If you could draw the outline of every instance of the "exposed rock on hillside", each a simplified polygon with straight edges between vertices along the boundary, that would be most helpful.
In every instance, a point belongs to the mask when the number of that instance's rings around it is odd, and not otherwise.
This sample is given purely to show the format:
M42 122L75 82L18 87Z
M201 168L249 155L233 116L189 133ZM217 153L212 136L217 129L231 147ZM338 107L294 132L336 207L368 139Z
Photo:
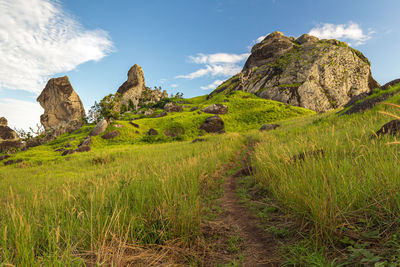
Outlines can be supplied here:
M4 117L0 117L0 153L15 148L20 148L22 144L20 139L17 133L9 127L8 128L8 123L6 119Z
M265 38L262 42L258 43L252 48L251 53L242 71L218 87L209 97L219 92L241 90L253 93L261 97L299 106L320 112L344 106L352 97L372 90L380 85L372 78L369 60L360 52L350 47L345 43L335 40L320 40L315 37L305 34L296 39L292 37L287 37L279 32L273 32Z
M183 107L172 102L167 103L164 107L164 110L167 112L181 112L183 111Z
M228 110L227 106L220 104L213 104L207 107L200 110L206 113L215 114L225 114L229 111Z
M380 128L376 133L378 136L381 135L390 134L394 136L395 135L399 135L400 133L400 120L393 120L388 123L387 123Z
M262 131L268 131L273 130L281 126L277 124L263 124L265 125L261 126L259 130Z
M166 91L161 92L161 91L157 89L153 90L147 87L146 86L145 82L143 69L139 65L135 64L136 65L132 66L128 72L128 77L127 81L122 84L117 91L120 95L120 110L123 105L127 106L133 106L136 110L140 104L145 104L158 102L160 99L168 97L168 95Z
M218 115L207 118L205 121L200 127L200 128L208 133L223 133L225 132L224 127L224 122Z
M107 129L108 125L108 121L104 119L100 121L99 121L95 127L93 129L90 134L90 136L96 136L103 133Z
M66 132L72 132L80 128L83 124L82 119L85 115L85 111L82 103L79 97L73 89L67 76L50 79L37 100L44 109L44 113L40 118L42 124L47 131L52 130L57 131L56 135Z

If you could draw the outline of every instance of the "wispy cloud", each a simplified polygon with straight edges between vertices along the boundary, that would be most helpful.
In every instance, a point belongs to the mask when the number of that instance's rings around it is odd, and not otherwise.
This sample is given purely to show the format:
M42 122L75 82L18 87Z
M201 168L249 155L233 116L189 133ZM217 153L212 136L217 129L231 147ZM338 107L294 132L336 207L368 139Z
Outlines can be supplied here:
M237 54L219 53L211 54L201 54L201 53L194 56L189 56L189 62L197 64L205 65L204 68L198 69L197 71L184 75L179 75L174 78L193 79L198 78L209 75L214 76L230 76L235 74L241 71L241 67L238 63L242 62L248 58L249 53Z
M215 80L214 82L206 86L201 86L200 88L203 90L209 90L214 89L216 88L224 82L223 80Z
M372 29L368 29L368 33L365 33L358 23L350 22L346 24L332 24L326 23L314 28L310 30L309 34L317 37L321 39L337 39L354 42L355 45L362 45L367 41L372 38L372 34L376 33Z
M172 88L176 88L180 86L177 84L172 84L170 85Z
M0 99L0 117L5 117L8 121L9 126L12 128L17 127L15 128L27 130L31 127L34 129L36 128L36 124L40 123L40 116L43 112L43 110L39 104L34 102L25 101L13 99L5 98L7 99Z
M19 89L38 94L48 78L57 73L73 70L80 64L90 61L98 61L112 51L113 45L106 31L100 30L87 30L70 15L64 12L58 1L44 0L12 0L0 0L0 88Z

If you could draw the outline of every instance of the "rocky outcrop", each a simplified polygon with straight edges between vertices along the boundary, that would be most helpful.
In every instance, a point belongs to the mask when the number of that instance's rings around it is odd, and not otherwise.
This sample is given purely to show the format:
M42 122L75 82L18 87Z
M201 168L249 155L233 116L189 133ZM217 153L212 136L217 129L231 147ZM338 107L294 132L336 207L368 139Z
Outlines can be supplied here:
M147 87L146 87L143 69L139 65L135 64L135 65L131 67L127 74L128 78L119 88L116 92L120 94L120 102L117 108L121 110L122 106L128 107L136 109L141 105L152 103L156 103L163 98L169 97L166 91L161 92L158 88L153 90Z
M17 133L9 127L6 118L2 117L0 117L0 153L2 152L11 150L21 148L22 144L20 139Z
M103 135L101 137L106 140L115 138L116 137L120 135L120 132L117 130L116 130L106 133Z
M400 134L400 120L396 120L398 119L394 120L393 120L388 123L387 123L380 128L376 133L378 136L381 135L390 134L394 136Z
M37 100L44 109L44 114L39 118L46 131L57 131L56 136L65 132L72 132L80 128L83 124L82 120L85 116L85 111L82 103L79 97L73 89L67 76L50 79Z
M209 106L206 106L208 107L202 109L201 111L206 113L215 114L225 114L229 111L228 110L227 106L220 104L213 104Z
M272 32L262 42L258 43L252 48L251 53L242 71L221 85L209 95L210 99L214 94L224 91L242 90L253 93L263 98L270 99L320 112L342 107L354 96L370 91L380 85L372 78L369 60L362 53L350 47L346 43L335 40L320 40L315 37L305 34L296 39L292 37L288 37L279 32Z

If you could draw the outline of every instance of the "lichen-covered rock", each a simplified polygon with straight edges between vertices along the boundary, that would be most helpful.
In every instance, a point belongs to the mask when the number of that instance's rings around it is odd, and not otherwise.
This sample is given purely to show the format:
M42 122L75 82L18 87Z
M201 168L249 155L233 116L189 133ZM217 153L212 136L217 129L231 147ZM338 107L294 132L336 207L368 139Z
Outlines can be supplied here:
M85 111L82 103L79 97L73 89L67 76L50 79L37 100L44 109L44 113L40 118L42 124L46 130L56 130L58 135L67 132L72 132L80 128L83 124L82 120L85 116ZM65 129L64 131L60 131L60 129Z
M227 106L220 104L213 104L207 107L200 110L206 113L215 114L225 114L229 111L228 110Z
M218 115L207 118L205 121L199 128L207 132L208 133L224 133L224 122Z
M2 116L0 119L0 153L8 150L13 149L21 148L22 144L20 139L17 133L9 127L8 128L8 123L6 119Z
M241 90L253 93L261 97L313 110L319 112L323 112L344 106L352 97L369 91L380 86L372 77L369 61L362 53L350 47L346 43L335 40L320 40L315 37L305 34L296 39L292 37L287 37L279 32L273 32L265 38L262 42L258 43L252 48L251 53L242 71L218 87L209 97L219 92Z

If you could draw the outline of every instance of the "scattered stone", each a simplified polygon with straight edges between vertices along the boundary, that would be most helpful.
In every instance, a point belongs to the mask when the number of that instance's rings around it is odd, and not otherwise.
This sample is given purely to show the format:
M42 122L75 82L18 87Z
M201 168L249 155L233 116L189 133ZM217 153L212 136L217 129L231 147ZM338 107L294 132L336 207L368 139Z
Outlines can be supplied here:
M68 142L65 146L65 148L67 148L71 147L71 144L69 143Z
M4 155L0 156L0 161L7 159L11 156L8 155Z
M141 133L140 132L136 130L135 133L137 134Z
M203 142L206 140L202 138L197 138L193 140L192 143Z
M57 152L63 152L67 149L63 148L59 148L59 149L54 150Z
M164 111L154 116L155 118L164 117L168 115L168 113Z
M150 128L148 132L149 135L154 135L152 136L158 135L158 131L152 128Z
M262 131L268 131L273 130L281 126L277 124L263 124L265 125L261 126L259 130Z
M81 146L76 149L75 148L75 152L79 152L77 153L83 152L87 152L91 151L91 150L90 146L84 145L82 146Z
M102 138L107 140L110 139L114 138L120 135L120 132L117 130L113 131L112 131L105 134L101 136Z
M69 154L74 154L75 152L76 151L71 149L69 150L65 150L62 154L62 156L71 155Z
M192 112L198 110L198 106L194 106L196 107L193 107L189 110Z
M378 136L388 134L395 136L400 134L400 120L393 120L388 123L387 123L380 128L376 133Z
M183 111L183 107L172 102L167 103L164 107L164 110L167 112L181 112Z
M198 111L197 114L199 114L199 115L203 113L200 111Z
M205 121L200 127L199 129L201 129L207 132L208 133L224 133L224 123L222 119L218 116L216 116L218 115L207 118Z
M93 129L90 134L90 136L96 136L101 134L106 131L106 130L108 126L108 121L104 119L97 123L97 124Z
M46 131L55 130L54 134L59 135L66 132L70 133L79 129L83 124L83 119L85 116L85 111L82 103L79 97L73 89L67 76L50 79L41 93L37 100L44 109L44 114L39 118Z
M168 129L163 133L167 136L171 137L175 137L179 135L183 135L185 133L184 128L180 127L172 127Z
M241 72L222 84L209 95L208 99L221 92L243 91L253 93L263 98L278 101L295 106L299 106L319 112L324 112L329 110L343 107L354 96L369 92L380 86L373 78L371 74L370 62L362 53L350 47L346 43L335 40L321 40L307 34L303 35L296 39L285 36L280 32L273 32L262 41L254 45L248 58Z
M129 123L133 126L137 128L139 128L139 125L135 123L134 124L131 120Z
M113 124L113 127L118 128L122 128L125 126L118 124Z
M200 110L206 113L215 114L226 114L228 110L227 106L220 104L213 104L207 107Z
M90 146L92 144L92 140L91 136L87 136L78 147L85 146Z

